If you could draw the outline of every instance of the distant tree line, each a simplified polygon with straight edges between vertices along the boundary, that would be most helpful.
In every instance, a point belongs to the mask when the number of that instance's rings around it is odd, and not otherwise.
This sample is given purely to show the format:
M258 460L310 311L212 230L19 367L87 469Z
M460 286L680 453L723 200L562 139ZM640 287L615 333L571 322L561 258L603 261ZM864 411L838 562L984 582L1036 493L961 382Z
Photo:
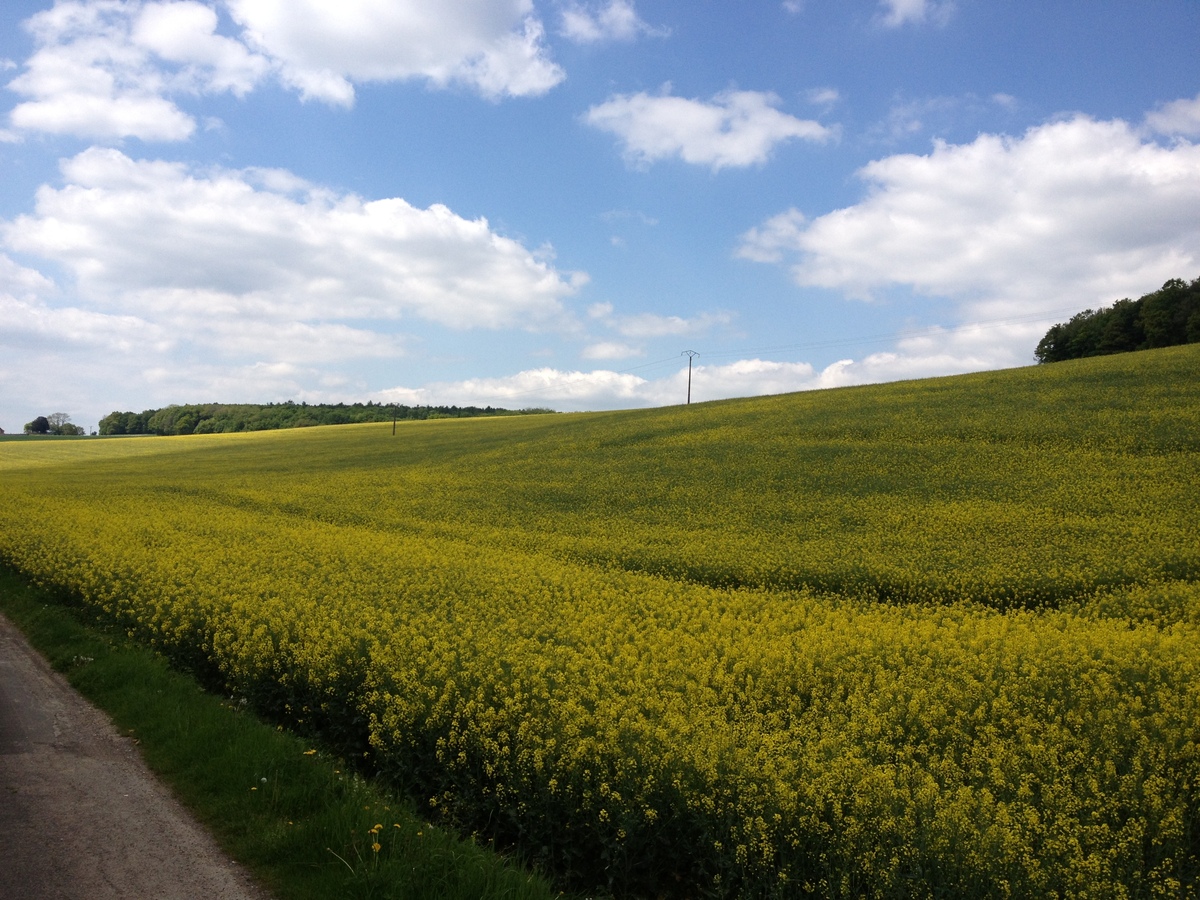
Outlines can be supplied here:
M38 416L32 421L24 425L24 434L69 436L82 435L86 432L82 426L71 423L69 415L65 413L57 412L47 416Z
M378 404L373 402L348 404L311 404L288 402L276 404L204 404L172 405L164 408L146 410L140 413L114 411L99 421L99 435L133 435L142 434L177 435L271 430L326 425L393 421L393 416L401 420L538 414L554 412L543 408L512 410L491 407L417 406Z
M1035 357L1041 363L1200 342L1200 277L1190 283L1177 279L1168 280L1160 290L1145 295L1137 300L1121 299L1109 307L1083 311L1064 323L1052 326L1035 349Z

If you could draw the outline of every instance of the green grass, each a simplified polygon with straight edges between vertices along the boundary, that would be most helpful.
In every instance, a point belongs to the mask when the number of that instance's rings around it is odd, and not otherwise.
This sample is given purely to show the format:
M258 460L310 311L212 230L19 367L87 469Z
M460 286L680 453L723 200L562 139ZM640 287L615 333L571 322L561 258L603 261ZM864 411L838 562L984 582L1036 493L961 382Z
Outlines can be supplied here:
M326 900L330 898L390 898L547 900L556 895L547 883L483 847L429 825L405 802L352 774L346 764L297 737L257 720L236 701L207 694L191 678L170 669L161 657L113 633L84 623L82 611L65 606L11 572L0 571L0 608L81 694L109 714L119 730L137 739L145 761L211 831L230 856L247 866L275 896L288 900ZM376 839L369 831L376 825L384 826Z

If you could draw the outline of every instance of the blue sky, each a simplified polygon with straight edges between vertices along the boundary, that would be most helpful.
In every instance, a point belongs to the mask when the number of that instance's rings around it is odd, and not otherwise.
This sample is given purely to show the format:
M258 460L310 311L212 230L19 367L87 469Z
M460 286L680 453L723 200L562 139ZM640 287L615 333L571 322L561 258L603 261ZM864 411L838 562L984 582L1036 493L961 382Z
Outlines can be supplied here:
M1200 2L987 3L982 0L801 0L737 3L612 0L229 0L9 2L0 29L0 426L12 432L37 415L61 411L89 427L107 412L189 402L362 401L603 409L683 402L689 350L695 350L694 401L1026 365L1044 329L1080 310L1153 290L1170 277L1200 277Z

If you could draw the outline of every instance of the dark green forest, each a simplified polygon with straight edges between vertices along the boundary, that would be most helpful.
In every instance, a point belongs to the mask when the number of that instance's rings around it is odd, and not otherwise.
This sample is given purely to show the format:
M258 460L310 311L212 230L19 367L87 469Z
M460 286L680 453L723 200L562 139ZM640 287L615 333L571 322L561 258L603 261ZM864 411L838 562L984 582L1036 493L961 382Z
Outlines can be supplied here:
M512 410L490 407L460 406L415 406L368 403L311 404L288 402L276 404L199 404L177 405L135 413L114 411L99 421L99 435L130 435L143 434L176 435L271 430L311 426L392 421L394 417L401 420L540 414L554 411L542 408Z
M1200 277L1188 283L1180 279L1169 280L1158 290L1134 300L1125 298L1110 306L1081 312L1068 321L1051 327L1035 349L1035 356L1039 363L1044 363L1200 342Z

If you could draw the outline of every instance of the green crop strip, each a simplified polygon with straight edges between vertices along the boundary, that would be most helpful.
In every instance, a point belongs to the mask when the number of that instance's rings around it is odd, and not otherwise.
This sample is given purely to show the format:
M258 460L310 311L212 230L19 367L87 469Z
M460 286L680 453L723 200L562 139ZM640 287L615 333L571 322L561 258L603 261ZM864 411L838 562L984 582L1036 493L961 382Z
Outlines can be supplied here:
M401 424L351 426L280 433L0 446L0 557L29 577L76 597L135 637L279 721L328 741L412 797L433 821L487 836L556 874L562 885L638 896L1145 897L1195 894L1200 860L1200 348L1184 347L971 376L633 412Z

